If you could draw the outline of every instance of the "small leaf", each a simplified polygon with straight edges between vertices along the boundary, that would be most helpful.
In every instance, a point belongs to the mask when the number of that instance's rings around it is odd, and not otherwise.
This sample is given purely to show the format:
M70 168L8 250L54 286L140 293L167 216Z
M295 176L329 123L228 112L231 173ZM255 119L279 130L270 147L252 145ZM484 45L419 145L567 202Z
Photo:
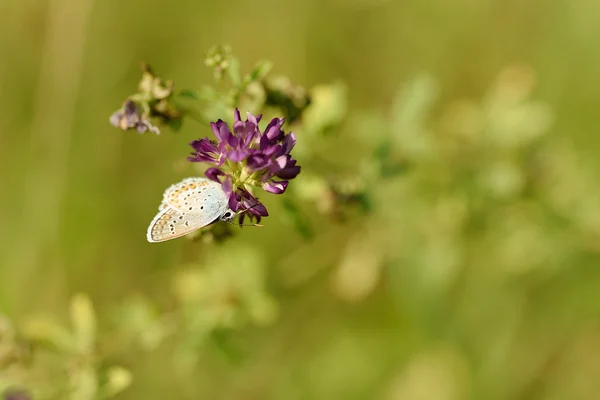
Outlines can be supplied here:
M227 70L229 77L234 85L234 86L238 87L242 84L242 79L239 60L235 57L231 57L229 68Z
M428 128L426 122L432 108L439 95L439 88L434 78L427 74L423 74L416 77L402 87L396 95L392 105L391 131L395 134L391 136L396 146L402 149L405 154L411 158L426 157L434 156L436 147L431 133Z
M403 173L407 171L408 167L407 163L395 162L385 162L381 167L381 178L391 178Z
M311 91L311 103L305 110L303 114L303 120L305 124L306 130L312 134L320 135L324 135L334 131L341 123L345 117L347 112L348 94L347 86L341 82L337 82L327 85L321 85L314 87Z
M189 98L197 100L200 100L200 96L198 92L198 91L190 89L186 89L181 91L177 94L178 97Z
M98 386L96 371L89 365L84 365L77 368L70 376L70 387L71 387L69 399L74 400L94 400L97 398Z
M359 205L362 212L367 213L371 212L373 209L373 203L371 197L366 193L360 193L355 196L355 198Z
M378 161L385 162L389 159L391 152L391 146L389 140L387 140L383 142L378 146L377 147L374 152L374 156Z
M95 339L96 329L96 319L94 310L91 301L87 295L82 293L78 293L72 298L71 305L71 318L74 330L76 344L80 352L88 355L92 350Z
M245 83L248 84L254 81L262 79L270 72L273 66L273 63L269 61L264 60L257 63L253 69L245 78Z
M180 118L176 118L178 119L172 119L167 121L166 124L175 132L181 131L180 130L182 126L183 122L184 121Z
M249 312L251 318L254 323L261 325L266 325L270 324L277 318L278 314L278 305L274 299L269 296L262 294L258 295L255 295L250 303Z
M183 90L178 93L178 97L184 98L188 98L196 100L200 100L209 102L214 101L218 99L218 94L216 90L212 87L207 85L203 85L199 90L187 89Z
M241 348L234 340L235 336L233 335L231 330L225 329L215 329L209 334L208 338L211 344L211 348L227 361L234 364L240 363L244 359L244 354Z
M107 381L105 389L106 393L108 397L112 397L128 388L131 385L133 378L131 371L123 367L117 366L113 366L108 369L107 374Z
M379 176L383 178L388 178L393 177L407 170L408 166L406 163L392 159L392 146L390 141L386 140L379 145L374 151L373 156L379 165Z
M38 318L33 318L25 321L22 329L23 335L27 340L40 342L48 344L60 351L67 353L72 353L76 351L73 335L66 329L54 321L48 319L43 317Z
M229 115L233 114L233 109L226 104L220 102L216 102L209 104L202 110L202 114L201 116L203 120L208 121L215 121L220 118L223 118L224 115Z
M282 200L282 204L289 218L293 224L300 235L306 239L312 239L315 235L314 230L307 217L290 199L284 198Z
M342 256L338 266L334 272L332 283L333 290L340 298L348 302L353 303L363 301L373 292L380 281L384 257L384 250L379 236L374 229L367 229L356 233L350 239L342 252Z

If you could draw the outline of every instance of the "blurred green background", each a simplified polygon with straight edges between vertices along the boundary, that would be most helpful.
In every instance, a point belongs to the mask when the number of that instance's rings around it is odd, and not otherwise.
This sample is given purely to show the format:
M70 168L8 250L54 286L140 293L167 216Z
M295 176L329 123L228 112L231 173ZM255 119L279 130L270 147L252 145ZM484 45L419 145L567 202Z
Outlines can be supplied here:
M44 398L95 398L95 387L130 378L119 366L131 372L132 383L116 399L595 399L600 391L600 255L600 190L597 183L599 141L597 117L600 104L600 6L595 0L514 1L468 0L448 1L334 0L295 2L261 1L208 2L184 1L4 0L0 2L0 180L0 315L0 386L22 387ZM247 70L259 59L273 60L276 70L306 88L341 80L348 86L348 116L324 153L328 164L299 160L307 175L323 173L329 163L344 174L362 174L365 159L383 140L399 160L408 160L408 172L365 185L374 202L372 212L340 222L319 215L316 207L295 196L312 222L316 237L307 241L293 229L277 196L263 196L271 214L263 229L245 228L224 243L208 244L181 239L159 244L147 244L144 233L167 186L195 172L185 161L189 141L210 134L208 127L187 120L181 132L155 135L119 131L108 124L108 117L137 86L140 60L149 62L162 77L174 80L178 88L197 87L213 79L203 61L208 47L227 42ZM83 358L57 342L70 324L69 306L89 320L87 300L74 294L86 293L97 315L96 342ZM56 349L40 347L23 356L19 341L42 337ZM221 287L234 290L235 306L223 306ZM515 143L528 134L537 137L523 145Z

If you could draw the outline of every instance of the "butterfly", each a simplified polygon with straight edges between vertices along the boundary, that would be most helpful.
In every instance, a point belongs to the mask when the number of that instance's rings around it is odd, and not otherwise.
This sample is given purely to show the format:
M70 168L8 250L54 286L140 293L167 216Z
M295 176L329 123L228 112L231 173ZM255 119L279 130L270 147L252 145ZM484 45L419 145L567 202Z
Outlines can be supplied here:
M159 207L159 211L150 224L147 231L147 240L152 243L161 242L181 237L194 231L218 221L231 222L237 214L229 208L227 195L223 192L220 184L202 177L185 178L180 182L170 186L164 193L162 202Z

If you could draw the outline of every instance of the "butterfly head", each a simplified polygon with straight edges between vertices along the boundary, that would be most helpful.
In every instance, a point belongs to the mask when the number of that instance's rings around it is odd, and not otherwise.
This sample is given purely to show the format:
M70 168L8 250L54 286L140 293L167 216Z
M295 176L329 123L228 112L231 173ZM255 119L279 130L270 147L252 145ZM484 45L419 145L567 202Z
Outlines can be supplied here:
M219 220L230 223L235 217L236 215L237 214L230 209L226 209L228 210L220 216Z

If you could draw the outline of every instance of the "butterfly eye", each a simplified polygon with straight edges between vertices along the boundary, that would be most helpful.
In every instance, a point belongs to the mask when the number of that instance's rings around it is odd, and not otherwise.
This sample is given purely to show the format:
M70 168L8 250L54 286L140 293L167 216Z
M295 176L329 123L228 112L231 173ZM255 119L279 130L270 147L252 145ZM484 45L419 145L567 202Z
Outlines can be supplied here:
M222 216L225 218L229 218L231 217L231 213L229 211L227 212Z

